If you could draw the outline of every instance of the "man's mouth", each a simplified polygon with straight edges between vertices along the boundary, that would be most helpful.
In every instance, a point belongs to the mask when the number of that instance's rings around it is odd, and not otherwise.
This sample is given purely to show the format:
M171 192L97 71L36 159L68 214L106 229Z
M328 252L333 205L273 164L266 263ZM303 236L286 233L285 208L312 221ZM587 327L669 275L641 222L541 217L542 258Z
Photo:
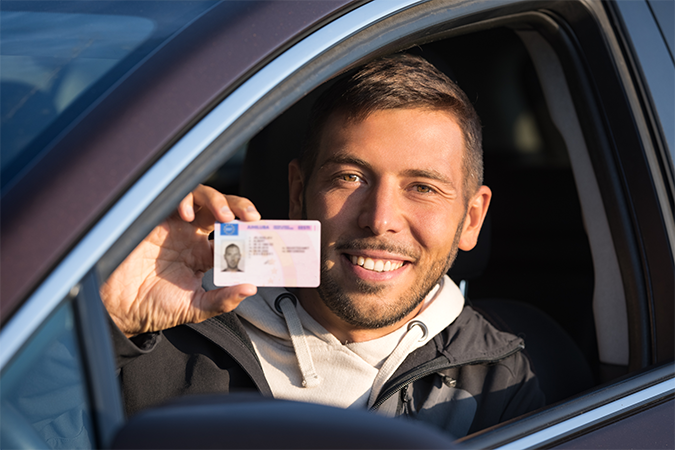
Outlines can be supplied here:
M352 255L345 255L351 260L352 264L360 266L367 270L378 272L387 272L391 271L396 270L402 267L404 263L403 261L394 261L390 260L374 259L367 257Z

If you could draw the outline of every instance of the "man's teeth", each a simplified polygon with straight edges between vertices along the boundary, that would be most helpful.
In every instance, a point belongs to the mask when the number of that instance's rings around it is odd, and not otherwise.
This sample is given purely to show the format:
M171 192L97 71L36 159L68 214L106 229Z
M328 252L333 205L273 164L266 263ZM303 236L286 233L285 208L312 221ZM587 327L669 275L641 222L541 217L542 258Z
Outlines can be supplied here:
M385 272L395 270L400 268L403 264L403 262L395 262L379 260L374 260L370 258L366 258L359 256L352 255L350 258L353 264L361 266L366 269L379 272Z

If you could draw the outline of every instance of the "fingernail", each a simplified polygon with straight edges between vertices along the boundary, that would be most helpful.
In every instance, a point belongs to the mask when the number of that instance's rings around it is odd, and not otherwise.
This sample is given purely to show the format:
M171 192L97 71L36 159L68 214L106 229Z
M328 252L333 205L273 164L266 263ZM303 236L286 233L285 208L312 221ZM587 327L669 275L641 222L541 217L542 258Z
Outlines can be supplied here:
M248 206L246 209L247 212L257 212L256 208L253 206Z

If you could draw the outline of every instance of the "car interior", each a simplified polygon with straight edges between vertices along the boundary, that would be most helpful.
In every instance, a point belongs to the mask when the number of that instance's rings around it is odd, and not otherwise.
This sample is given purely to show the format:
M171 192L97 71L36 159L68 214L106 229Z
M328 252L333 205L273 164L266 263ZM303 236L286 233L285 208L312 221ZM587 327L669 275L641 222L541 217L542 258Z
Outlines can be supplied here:
M595 277L593 257L579 192L579 186L567 145L571 138L564 136L549 112L550 106L541 86L542 80L523 40L537 38L506 28L499 28L412 47L405 51L423 56L456 81L474 103L483 124L485 182L493 190L493 201L477 247L470 252L461 252L450 272L451 277L464 288L468 301L500 329L522 335L526 341L526 350L550 405L625 372L628 361L615 359L603 360L599 356L594 299ZM226 164L212 175L206 183L224 192L236 193L252 200L265 219L285 219L288 213L287 164L298 155L311 105L323 89L319 88L302 99L261 131ZM596 315L606 314L605 309L596 309Z
M603 202L597 168L592 158L593 147L578 98L577 86L564 73L562 56L539 30L522 21L504 21L495 24L417 38L408 38L370 54L369 59L394 51L404 51L424 57L458 83L472 101L482 121L485 175L484 182L493 192L491 206L476 249L460 253L449 274L464 292L468 303L483 314L496 328L524 337L525 350L545 394L548 408L649 366L634 349L636 338L631 334L642 325L630 313L631 296L624 291L626 281L619 268L618 248L610 230L610 215ZM90 272L89 296L97 296L96 276L106 277L152 225L157 223L196 182L194 173L204 174L203 166L230 157L220 168L209 167L210 175L204 182L224 193L245 196L255 204L264 219L286 219L288 214L287 164L299 154L312 104L332 79L307 93L267 124L266 118L253 117L254 107L201 154L197 162L180 174ZM52 347L77 356L78 352L93 353L84 339L80 346L73 322L84 316L85 292L73 292L26 348L30 349L3 374L3 413L21 403L25 397L41 393L20 391L15 386L49 390L49 382L58 383L46 370L29 379L25 376ZM69 390L67 402L85 403L95 388L85 389L85 378L114 377L114 369L91 375L91 369L77 366L65 371L63 385L79 385L79 390ZM39 446L45 435L31 437L33 428L20 421L2 423L3 431L14 427L17 436L28 436L28 446ZM226 139L243 128L251 136L250 128L259 127L255 135L244 143ZM95 429L87 409L78 420L88 429ZM331 69L339 76L348 64L340 60ZM142 449L133 432L128 443ZM33 405L28 404L22 413L28 415ZM284 85L272 94L283 95ZM103 312L90 312L93 318ZM156 436L163 434L159 425Z
M341 60L318 69L324 75L337 76L357 64L387 53L405 51L425 57L458 83L472 100L482 121L485 170L485 182L493 191L492 205L477 247L470 252L461 252L449 274L466 292L467 300L498 327L525 337L527 352L550 405L563 403L581 393L647 368L652 361L644 350L649 328L635 311L642 299L631 290L630 277L619 268L619 254L626 244L613 238L616 211L609 210L604 198L613 188L597 161L605 126L594 117L597 106L588 91L583 73L567 71L575 46L564 41L560 28L536 13L528 13L472 26L430 30L422 34L406 36L385 48L374 47L370 54L349 64ZM268 122L255 116L247 131L259 125L260 129L248 142L227 142L225 134L213 147L213 154L230 152L233 147L239 148L223 166L212 172L206 183L225 193L236 193L251 199L266 219L288 218L287 164L299 154L312 104L330 81L308 92L288 108L267 103L275 118ZM299 97L297 91L288 97Z

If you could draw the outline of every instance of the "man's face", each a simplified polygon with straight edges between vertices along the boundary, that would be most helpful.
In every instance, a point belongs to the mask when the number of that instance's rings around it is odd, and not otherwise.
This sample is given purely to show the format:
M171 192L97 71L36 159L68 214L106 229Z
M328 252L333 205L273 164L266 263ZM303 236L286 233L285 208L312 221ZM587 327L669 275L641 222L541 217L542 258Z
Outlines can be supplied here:
M239 262L241 258L241 254L239 248L235 246L227 247L224 255L227 265L227 270L237 270Z
M464 149L462 131L449 113L419 109L398 109L375 112L360 123L346 123L341 116L335 115L329 120L323 133L315 167L302 196L293 187L293 173L291 173L291 216L298 219L303 207L308 218L322 221L322 278L317 293L331 312L350 325L365 329L381 328L396 323L410 314L449 268L458 248L471 247L476 244L462 239L467 228L475 228L475 213L464 224L467 208L464 200L462 160Z

